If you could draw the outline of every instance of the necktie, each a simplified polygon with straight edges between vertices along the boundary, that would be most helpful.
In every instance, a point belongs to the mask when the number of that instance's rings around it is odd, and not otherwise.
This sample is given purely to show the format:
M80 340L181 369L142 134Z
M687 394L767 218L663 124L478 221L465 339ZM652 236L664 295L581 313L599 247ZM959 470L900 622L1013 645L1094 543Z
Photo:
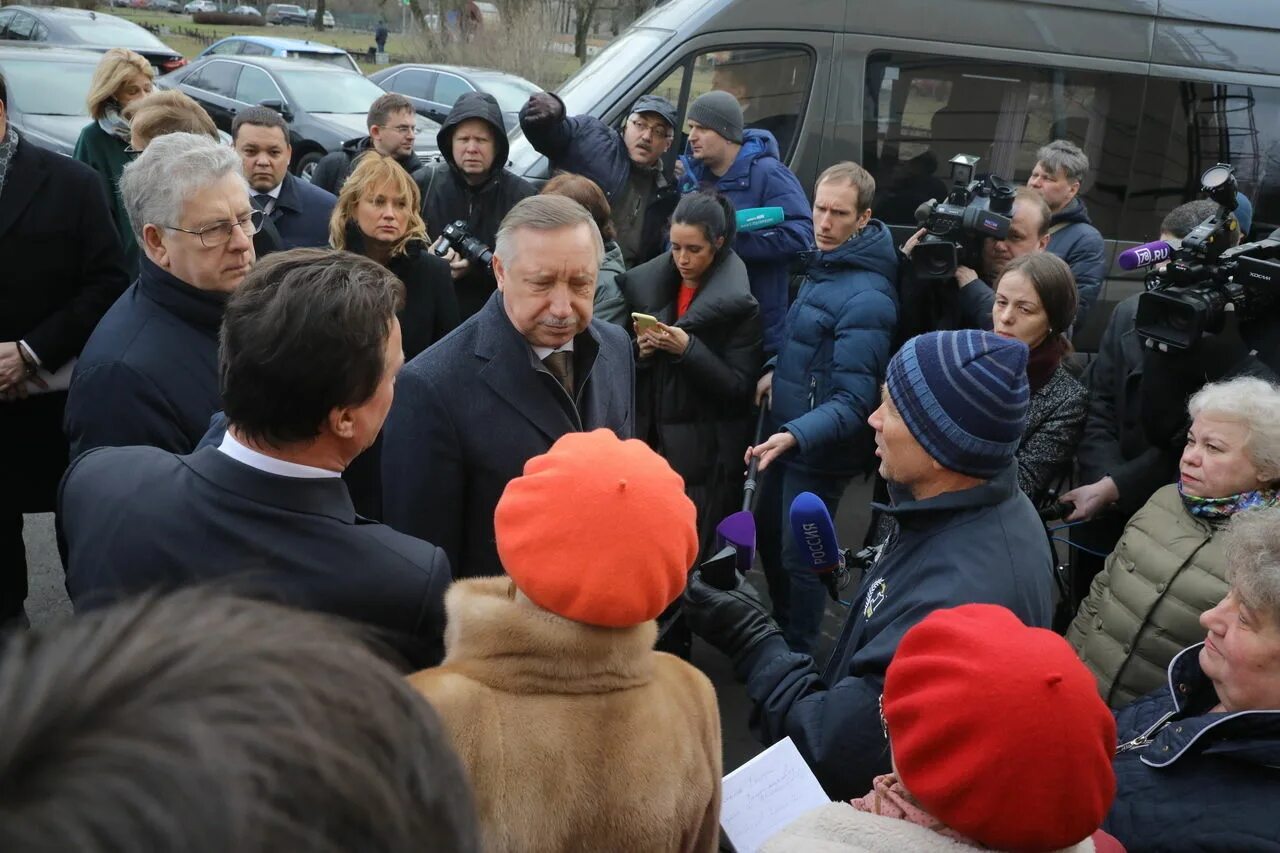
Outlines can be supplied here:
M549 371L572 398L574 391L574 384L572 359L573 353L569 351L558 351L550 354L542 361Z
M265 213L269 213L273 199L269 194L261 193L252 196L252 202L255 207Z

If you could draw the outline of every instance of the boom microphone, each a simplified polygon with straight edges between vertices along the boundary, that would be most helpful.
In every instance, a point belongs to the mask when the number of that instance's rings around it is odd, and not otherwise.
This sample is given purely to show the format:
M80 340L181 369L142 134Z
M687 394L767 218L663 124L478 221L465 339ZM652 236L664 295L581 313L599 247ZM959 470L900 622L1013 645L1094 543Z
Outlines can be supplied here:
M789 518L792 532L799 550L810 568L816 572L834 601L839 601L838 583L845 571L844 561L839 548L832 518L824 503L818 496L810 492L802 492L796 496L789 509Z
M1174 245L1162 240L1158 240L1126 250L1119 255L1118 262L1120 268L1127 271L1151 266L1169 260L1175 249Z
M750 231L781 224L785 218L783 208L778 206L752 208L736 211L736 226L738 231Z

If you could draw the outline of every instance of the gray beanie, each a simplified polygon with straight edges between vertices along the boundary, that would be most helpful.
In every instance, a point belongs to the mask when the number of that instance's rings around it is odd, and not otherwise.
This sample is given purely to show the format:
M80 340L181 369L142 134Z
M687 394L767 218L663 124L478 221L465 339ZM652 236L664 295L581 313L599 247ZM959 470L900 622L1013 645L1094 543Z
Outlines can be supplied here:
M719 90L712 90L698 97L689 108L687 118L715 132L730 142L741 144L743 140L743 115L738 100L730 93Z

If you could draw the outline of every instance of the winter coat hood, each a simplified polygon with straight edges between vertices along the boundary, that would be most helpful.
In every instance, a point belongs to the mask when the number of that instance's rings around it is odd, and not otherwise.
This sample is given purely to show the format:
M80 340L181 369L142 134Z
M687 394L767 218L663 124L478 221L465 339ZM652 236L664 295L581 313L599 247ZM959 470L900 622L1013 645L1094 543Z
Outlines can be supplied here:
M735 181L749 183L749 173L753 164L759 159L770 157L780 161L780 149L774 136L769 131L749 128L744 130L742 146L736 158L724 175L719 178L718 186L728 181ZM692 157L692 148L687 145L683 159L687 174L692 176L696 183L700 184L714 179L706 165Z
M1051 216L1050 227L1060 224L1070 224L1081 223L1090 225L1092 224L1083 201L1078 197L1072 200L1066 207Z
M495 157L489 173L490 178L505 167L509 153L509 144L501 109L493 96L483 92L469 92L460 96L437 134L437 145L442 157L453 169L457 169L452 150L452 139L459 125L470 119L480 119L492 126L495 136Z
M831 251L814 250L806 256L808 275L821 275L824 270L833 270L839 273L863 270L883 276L890 282L896 282L898 271L898 254L888 227L878 220L872 219L860 232Z

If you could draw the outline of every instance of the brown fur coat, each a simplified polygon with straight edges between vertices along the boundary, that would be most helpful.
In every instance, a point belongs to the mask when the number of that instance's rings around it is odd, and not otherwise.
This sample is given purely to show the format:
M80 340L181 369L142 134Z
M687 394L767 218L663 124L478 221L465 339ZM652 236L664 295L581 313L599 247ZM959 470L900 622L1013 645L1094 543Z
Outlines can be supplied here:
M447 592L446 658L441 666L409 676L409 682L430 700L443 719L472 781L487 851L714 851L717 847L722 768L720 726L714 690L705 675L676 657L653 651L657 624L651 621L629 629L598 628L566 620L516 596L511 580L501 577L458 581Z

